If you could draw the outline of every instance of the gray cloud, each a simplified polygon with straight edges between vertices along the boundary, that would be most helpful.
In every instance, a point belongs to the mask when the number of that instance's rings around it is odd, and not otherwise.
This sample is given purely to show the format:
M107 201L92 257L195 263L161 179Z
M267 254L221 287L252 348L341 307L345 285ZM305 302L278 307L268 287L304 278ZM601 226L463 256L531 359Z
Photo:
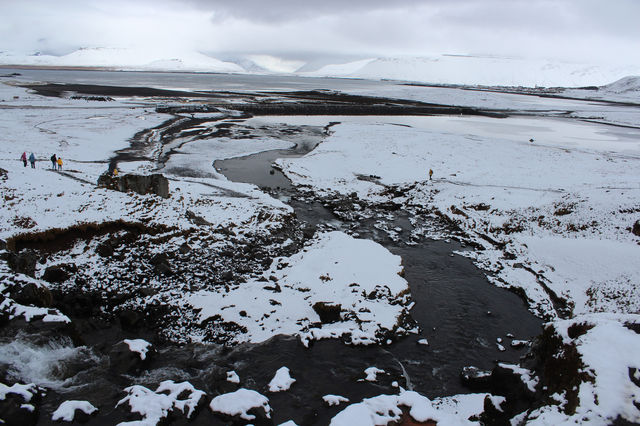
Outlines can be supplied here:
M326 0L321 2L294 0L139 0L134 2L122 0L61 0L54 3L48 0L15 1L0 0L0 49L29 52L38 50L63 54L82 46L138 46L211 52L269 54L309 60L315 57L358 57L452 53L470 53L561 58L588 62L596 60L638 63L640 54L637 44L640 39L640 26L635 22L640 14L640 1L634 0L459 0Z
M232 1L220 0L187 0L187 3L202 10L215 11L216 15L215 20L222 20L231 18L248 20L248 21L274 24L302 19L308 19L326 16L336 16L380 10L406 9L426 4L432 4L445 3L445 0L396 0L392 2L385 0L355 0L351 1L339 0L310 1L290 0L273 0L268 2L257 0L236 0Z

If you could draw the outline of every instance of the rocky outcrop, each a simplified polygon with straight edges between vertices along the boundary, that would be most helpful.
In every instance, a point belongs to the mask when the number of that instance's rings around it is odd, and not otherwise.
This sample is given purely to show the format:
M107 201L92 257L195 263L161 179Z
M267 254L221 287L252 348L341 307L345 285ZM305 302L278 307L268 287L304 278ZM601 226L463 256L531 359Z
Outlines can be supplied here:
M50 266L46 268L42 277L46 281L52 283L61 283L66 281L77 271L77 267L75 265L65 264L57 265Z
M139 353L132 351L128 344L123 341L113 346L109 352L109 368L114 372L120 374L137 374L146 369L150 364L154 355L154 351L149 351L143 359Z
M52 306L53 298L51 293L48 288L41 285L40 286L33 283L28 283L23 286L16 286L9 293L12 299L16 302L23 305L41 307L48 307Z
M0 383L0 387L4 396L0 403L0 420L2 424L29 426L37 424L39 413L39 407L45 390L33 384L27 384L27 385L16 383L10 386Z
M314 310L318 315L322 323L328 323L339 322L341 319L341 305L339 304L324 302L318 302L313 305Z
M116 176L106 173L99 177L98 182L98 186L107 188L123 192L127 192L131 191L142 195L151 194L157 195L163 198L169 198L169 188L168 179L161 174L143 175L128 174L121 176Z
M32 250L23 250L17 253L9 253L7 261L9 266L13 271L17 273L21 273L29 276L35 278L35 269L38 258L38 256L36 252Z

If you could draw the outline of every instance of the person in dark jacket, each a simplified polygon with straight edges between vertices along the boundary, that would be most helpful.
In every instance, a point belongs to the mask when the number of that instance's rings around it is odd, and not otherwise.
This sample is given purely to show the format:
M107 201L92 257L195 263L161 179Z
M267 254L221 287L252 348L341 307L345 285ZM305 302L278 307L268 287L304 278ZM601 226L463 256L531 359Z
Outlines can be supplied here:
M28 166L27 165L27 157L26 152L23 152L20 158L23 162L24 167Z
M57 170L57 158L55 152L50 158L52 165L53 170Z
M35 168L35 164L36 160L35 156L32 152L29 157L29 161L31 165L31 168Z

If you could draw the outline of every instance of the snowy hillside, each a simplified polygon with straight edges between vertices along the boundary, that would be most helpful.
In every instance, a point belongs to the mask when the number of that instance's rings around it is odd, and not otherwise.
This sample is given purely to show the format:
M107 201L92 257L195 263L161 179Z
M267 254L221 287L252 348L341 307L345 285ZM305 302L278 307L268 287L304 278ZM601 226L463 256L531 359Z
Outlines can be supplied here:
M304 74L308 76L352 77L374 79L395 79L437 84L455 84L505 86L557 86L572 87L604 85L628 75L640 73L640 66L614 67L513 58L452 55L442 55L429 57L398 57L380 58L324 67L314 72Z
M599 91L609 94L616 95L620 98L627 98L637 100L640 96L640 74L635 76L631 76L625 77L610 84L601 87Z
M488 56L440 55L426 57L395 57L373 58L344 63L327 64L314 71L307 71L313 64L265 55L240 56L228 61L222 61L195 51L175 51L140 49L102 48L83 48L63 56L39 55L22 55L9 52L0 52L0 65L17 65L67 67L101 67L124 70L175 71L272 74L294 74L311 77L335 77L402 80L433 84L453 84L495 86L562 87L607 86L608 91L618 93L639 88L636 80L621 80L614 85L609 83L630 75L640 75L640 65L617 66L572 63L564 62Z
M11 65L61 66L66 67L100 67L131 70L220 72L229 73L246 72L243 68L235 64L221 61L198 52L192 51L169 52L159 50L112 48L83 48L63 56L39 55L18 55L7 52L0 53L0 64Z

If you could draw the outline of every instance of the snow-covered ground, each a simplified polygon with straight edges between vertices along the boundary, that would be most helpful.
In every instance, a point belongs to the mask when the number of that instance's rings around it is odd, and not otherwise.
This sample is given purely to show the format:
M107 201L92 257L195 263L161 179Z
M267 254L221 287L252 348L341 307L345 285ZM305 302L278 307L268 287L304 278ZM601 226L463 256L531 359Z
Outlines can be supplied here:
M407 282L400 276L402 272L401 259L389 253L385 248L371 241L356 239L338 231L321 234L301 252L291 257L275 259L271 267L258 279L232 286L227 293L221 295L218 291L200 291L188 296L186 302L198 310L200 321L205 321L214 316L219 316L225 321L242 325L247 330L234 336L235 341L261 342L277 334L299 335L305 344L314 339L345 337L357 344L366 344L380 341L379 333L385 331L403 334L407 332L402 326L401 319L408 314L407 310L410 300ZM337 318L330 321L322 319L322 310L335 308Z
M406 187L405 196L392 200L406 207L435 208L458 224L485 249L473 254L478 264L493 272L491 278L497 285L521 287L525 290L533 308L540 314L555 316L551 293L568 300L575 314L600 311L635 312L639 307L635 287L640 280L640 270L632 260L640 256L637 238L629 230L637 218L637 200L640 193L640 176L637 165L640 160L640 144L637 138L610 134L601 126L547 119L505 119L454 117L432 117L410 120L413 126L349 124L334 126L334 133L305 158L279 160L280 166L293 181L322 193L357 194L361 198L376 202L386 201L388 186ZM620 292L630 295L621 299L611 297ZM434 180L428 180L428 169L434 170ZM368 175L379 176L374 180L359 179ZM514 259L505 258L505 251L514 254ZM540 279L548 290L539 284Z
M143 207L148 197L119 193L95 187L98 177L107 170L109 160L115 151L129 146L129 139L137 132L158 125L169 118L144 105L124 102L74 101L33 95L22 89L2 84L0 88L1 128L0 152L2 167L8 172L1 188L7 207L0 212L0 238L6 239L19 232L35 232L55 228L66 228L80 223L112 221L120 219L137 221L146 217L152 224L191 227L185 216L186 210L191 210L213 224L221 225L231 222L248 222L263 209L275 214L287 214L291 211L289 207L263 194L252 185L235 184L224 179L218 181L218 190L212 192L212 187L196 180L171 182L171 191L182 195L183 202L176 203L174 199L158 199L153 208ZM35 170L22 166L19 157L23 151L34 154L37 159ZM51 170L50 156L55 153L64 160L63 173L57 173ZM150 170L150 162L134 163L131 171ZM15 226L16 220L22 220L26 227ZM204 164L213 171L211 163L205 160ZM245 197L223 195L231 192ZM269 149L274 145L266 145L261 149ZM236 156L246 151L236 150ZM155 152L149 152L152 161Z
M634 129L624 133L599 125L548 118L521 118L429 117L395 121L391 124L345 123L332 127L333 134L306 157L277 160L278 164L294 183L326 196L356 194L359 198L374 203L391 201L408 210L435 210L459 226L480 249L461 253L474 259L495 285L523 289L532 311L547 318L571 317L570 324L586 322L595 326L578 346L586 368L603 375L593 383L584 383L580 391L580 401L587 401L589 395L614 394L620 396L615 404L588 404L578 412L590 418L611 420L619 414L632 421L639 421L640 414L633 405L640 391L628 378L610 379L610 374L598 361L609 351L616 353L634 353L626 346L639 344L640 337L624 327L625 323L637 324L640 307L640 266L640 237L630 232L640 217L640 131ZM617 364L622 371L639 366L632 359L623 358ZM404 195L389 195L388 187L399 187ZM556 410L553 423L569 419ZM621 331L608 333L611 327L619 327ZM430 169L434 172L432 181L427 174Z
M640 237L630 231L640 217L640 120L634 108L585 102L439 88L401 87L376 95L446 102L447 90L452 100L500 109L529 109L544 117L487 118L483 117L324 117L291 119L323 126L332 121L341 121L315 150L301 158L287 158L276 162L294 184L326 197L355 196L371 204L392 202L408 212L438 214L459 226L475 249L460 253L473 259L495 285L522 290L532 311L544 317L566 345L573 345L591 379L576 384L579 404L575 412L564 412L570 395L555 395L558 404L541 407L517 418L535 425L587 420L608 423L619 415L630 421L640 422L637 360L640 338L633 330L640 322L640 244ZM293 209L250 185L230 182L215 172L210 162L290 145L290 141L265 138L239 140L213 139L191 143L188 137L174 139L174 154L164 166L173 192L169 199L111 191L94 185L115 151L129 146L129 138L139 131L157 126L169 118L129 99L106 102L44 98L4 83L0 88L0 168L7 171L0 176L0 239L78 225L120 220L188 230L199 227L187 218L195 214L214 228L235 227L237 233L268 231L289 217ZM399 258L374 242L357 239L340 232L320 233L297 253L276 258L264 273L241 283L228 283L223 293L206 288L186 294L171 294L170 303L195 309L198 322L214 319L240 325L233 342L261 342L279 333L298 335L303 340L346 336L354 343L378 343L386 332L406 334L400 323L411 305ZM401 416L400 405L408 407L414 420L437 420L444 424L469 423L469 417L482 412L485 394L429 400L411 391L382 396L350 404L334 419L334 424L345 424L356 415L370 424L384 424ZM176 409L189 417L203 394L187 383L163 382L156 391L138 385L127 388L121 403L155 423ZM242 390L212 398L210 410L251 419L247 411L257 406L270 415L269 400L255 391ZM637 127L626 129L574 120L559 113L575 109ZM123 172L152 172L160 152L149 150L149 160L127 164ZM29 319L35 314L7 298L2 304L3 310ZM42 280L23 276L8 278L11 272L3 265L1 287L14 281L47 285ZM66 254L80 264L91 264L94 260L79 248ZM50 171L49 156L55 152L65 160L63 172ZM23 151L37 155L36 170L23 166L19 158ZM612 87L635 102L633 82L621 88ZM3 394L27 392L20 387L1 385ZM578 336L569 331L575 324L586 324L588 329ZM278 379L275 388L284 391L292 377ZM198 175L185 177L180 171L187 166ZM417 234L422 232L423 223L413 222ZM186 400L178 398L185 390L191 395ZM272 117L261 122L277 122L283 118ZM321 312L335 316L324 321ZM534 388L536 378L526 376ZM46 309L37 316L53 315ZM347 402L337 397L327 401Z

